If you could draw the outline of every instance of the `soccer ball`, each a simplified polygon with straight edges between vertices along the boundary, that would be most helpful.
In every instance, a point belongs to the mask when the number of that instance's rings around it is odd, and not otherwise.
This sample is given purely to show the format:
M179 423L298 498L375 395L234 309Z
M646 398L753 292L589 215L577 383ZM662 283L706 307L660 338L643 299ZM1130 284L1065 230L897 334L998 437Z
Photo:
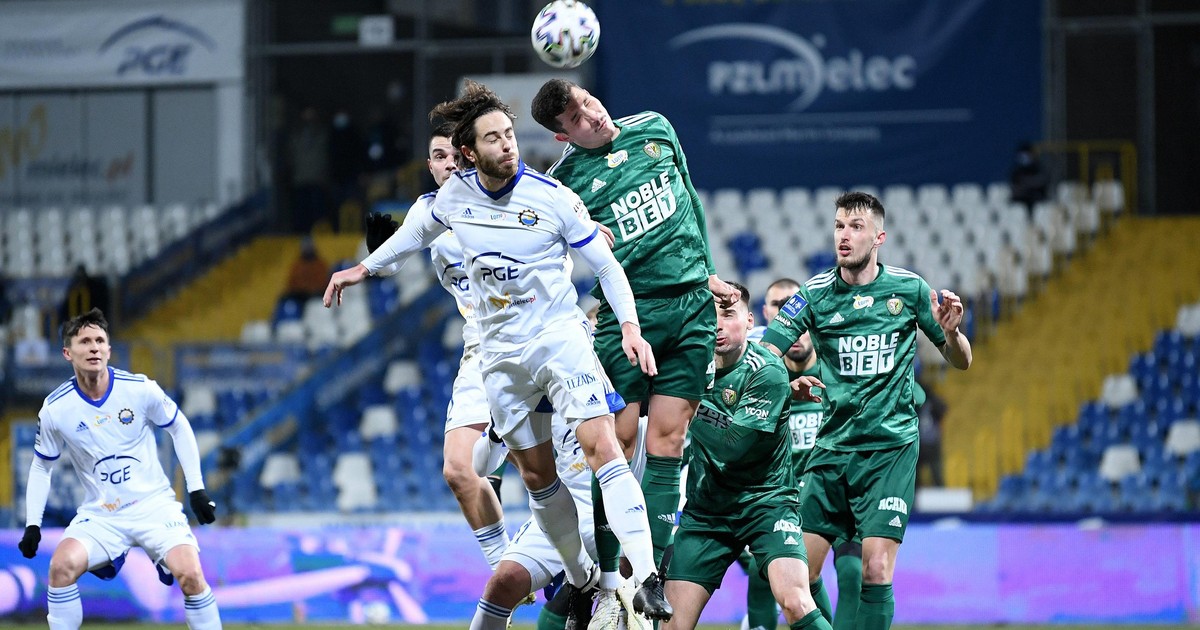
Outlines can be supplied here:
M600 25L592 9L582 2L575 0L555 0L545 6L535 18L531 32L531 38L534 49L540 58L546 63L557 68L573 68L579 66L592 56L598 46L600 35Z

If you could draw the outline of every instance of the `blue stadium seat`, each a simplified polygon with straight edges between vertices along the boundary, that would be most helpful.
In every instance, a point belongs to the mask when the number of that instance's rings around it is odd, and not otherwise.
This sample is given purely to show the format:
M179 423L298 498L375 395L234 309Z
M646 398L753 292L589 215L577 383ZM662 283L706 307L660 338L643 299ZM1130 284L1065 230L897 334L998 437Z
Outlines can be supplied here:
M836 254L832 252L821 251L808 257L805 261L810 276L820 273L836 265Z
M302 319L303 309L303 305L301 301L294 297L281 297L277 302L272 317L272 327L283 321L290 321Z
M1180 352L1186 349L1185 340L1181 333L1175 330L1164 330L1157 335L1154 344L1154 354L1161 360L1173 352Z
M1171 397L1159 399L1155 406L1155 412L1159 423L1163 426L1168 426L1178 420L1188 417L1189 405L1182 397L1176 396Z
M1133 357L1130 362L1129 371L1136 381L1140 390L1145 390L1150 379L1158 374L1158 369L1155 357L1152 353L1142 353Z

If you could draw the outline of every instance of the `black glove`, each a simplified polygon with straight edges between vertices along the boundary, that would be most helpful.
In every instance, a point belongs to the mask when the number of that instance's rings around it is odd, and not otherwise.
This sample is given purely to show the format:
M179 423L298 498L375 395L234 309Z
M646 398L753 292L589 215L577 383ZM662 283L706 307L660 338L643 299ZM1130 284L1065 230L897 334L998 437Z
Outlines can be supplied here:
M24 534L18 545L18 547L24 557L30 559L35 557L41 538L40 527L36 525L30 525L25 528Z
M212 501L204 488L189 493L190 504L193 512L197 520L200 524L211 524L216 520L215 511L216 503Z
M373 212L368 214L366 221L366 242L369 253L372 253L390 237L396 232L399 227L399 223L393 219L390 214L382 214Z

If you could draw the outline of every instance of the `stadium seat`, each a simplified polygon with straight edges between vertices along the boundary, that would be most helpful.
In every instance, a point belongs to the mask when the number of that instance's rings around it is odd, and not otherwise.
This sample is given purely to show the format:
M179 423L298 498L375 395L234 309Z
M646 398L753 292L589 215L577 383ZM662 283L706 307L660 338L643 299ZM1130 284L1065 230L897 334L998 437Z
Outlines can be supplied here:
M1110 481L1118 481L1126 476L1140 472L1140 461L1137 449L1131 445L1116 444L1107 446L1103 452L1099 470L1100 476Z
M270 322L263 320L254 320L245 322L243 325L240 338L242 343L249 344L265 344L270 343L272 334Z
M217 398L215 393L209 386L198 384L185 385L182 408L185 414L189 417L208 414L213 414L217 412Z
M1132 402L1138 398L1137 384L1129 374L1117 374L1106 377L1102 386L1101 401L1111 408L1121 407Z
M1200 449L1200 421L1193 419L1177 420L1169 426L1164 446L1166 452L1175 456L1186 457Z
M1011 201L1011 191L1008 183L1004 182L994 182L987 185L986 196L986 201L988 205L994 208L1006 208Z
M264 462L259 479L259 483L263 488L270 489L281 483L294 483L300 481L301 477L299 463L295 454L278 452L268 455Z
M1187 305L1180 308L1177 314L1176 323L1176 330L1185 338L1194 340L1198 336L1200 336L1200 303Z
M381 437L391 437L397 435L399 424L395 411L390 404L377 404L364 409L361 423L359 427L359 432L362 438L368 441Z
M1121 182L1114 180L1101 180L1093 183L1092 188L1092 197L1097 204L1098 208L1107 214L1112 215L1120 213L1124 208L1124 190Z
M813 199L811 193L808 189L800 187L790 187L780 190L779 203L781 213L793 216L811 211L813 204Z

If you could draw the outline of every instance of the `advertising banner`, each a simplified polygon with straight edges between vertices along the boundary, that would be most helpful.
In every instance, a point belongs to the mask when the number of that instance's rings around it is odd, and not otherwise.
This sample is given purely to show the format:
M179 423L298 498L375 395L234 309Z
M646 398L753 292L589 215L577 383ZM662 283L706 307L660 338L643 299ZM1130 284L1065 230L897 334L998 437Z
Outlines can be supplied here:
M695 185L700 189L871 184L870 185L1003 181L1017 143L1041 136L1041 0L791 0L725 3L651 0L643 2L595 2L604 35L597 54L599 95L614 118L654 109L672 121L688 158Z
M239 79L243 75L244 21L242 3L234 0L197 2L155 2L140 0L121 2L8 2L0 6L0 89L153 85L214 82Z

